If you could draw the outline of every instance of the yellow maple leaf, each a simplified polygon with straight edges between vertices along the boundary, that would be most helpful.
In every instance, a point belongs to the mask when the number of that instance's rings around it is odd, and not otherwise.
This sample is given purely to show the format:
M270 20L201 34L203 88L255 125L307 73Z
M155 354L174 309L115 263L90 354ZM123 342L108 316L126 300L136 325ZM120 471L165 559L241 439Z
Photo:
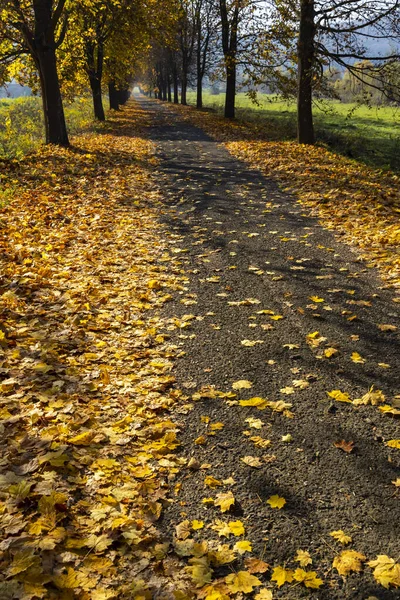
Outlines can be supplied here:
M396 331L397 329L397 327L393 325L389 324L378 324L378 328L382 331L384 332L389 331Z
M226 493L217 494L217 498L214 502L215 505L220 507L222 513L229 511L230 507L235 503L235 499L233 493L230 490Z
M223 429L225 425L221 422L215 422L217 423L213 423L210 425L210 429L211 431L215 431L222 430Z
M234 561L237 557L234 551L226 544L218 545L217 549L210 552L208 554L210 561L213 565L218 566L228 564Z
M394 440L390 440L385 444L389 447L393 448L400 449L400 439L392 439Z
M217 531L218 535L221 537L229 537L232 533L228 524L228 523L223 522L222 520L216 519L213 525L211 525L211 529Z
M296 555L294 559L297 562L299 562L300 566L304 567L310 565L308 564L312 564L312 559L308 551L300 550L298 550Z
M255 468L259 468L263 465L259 457L249 456L245 456L240 459L242 462L251 467Z
M267 588L264 588L260 589L259 593L254 596L254 600L273 600L273 596L271 590L265 589Z
M232 389L237 390L245 389L249 389L252 387L252 383L250 381L246 380L237 380L239 381L235 381L232 385Z
M370 567L374 569L373 574L375 580L387 589L392 585L393 587L400 588L400 564L386 555L378 555L376 559L367 563Z
M286 387L280 389L280 392L284 394L290 395L295 393L295 391L294 387L290 386L286 386Z
M374 390L373 385L365 395L360 398L354 400L353 403L355 405L366 405L370 404L376 406L385 401L385 396L381 390Z
M297 581L302 583L308 588L317 589L323 584L323 580L317 577L317 573L313 571L307 572L302 569L297 568L294 573L293 578Z
M212 570L209 565L207 557L202 557L200 558L192 558L189 560L190 566L185 567L185 571L189 573L193 582L195 583L198 588L202 587L206 584L211 582L212 576Z
M338 530L330 532L330 536L331 536L336 540L345 545L346 545L352 542L352 540L351 536L347 535L343 530Z
M327 392L328 395L338 401L343 402L350 403L352 402L350 398L347 393L344 393L339 390L333 390L329 392Z
M333 567L336 568L339 574L345 576L352 572L360 572L362 569L362 563L367 559L364 555L354 550L344 550L340 555L336 556L333 562Z
M272 508L282 509L286 502L285 498L281 497L278 495L272 495L267 501L267 502L271 507Z
M395 479L397 480L392 481L392 482L395 486L396 487L400 487L400 478Z
M197 445L204 445L206 442L207 441L207 437L203 435L200 436L194 440L194 444Z
M271 444L271 440L268 440L263 438L259 436L252 436L249 438L255 445L256 446L262 448L266 448L270 446Z
M247 571L240 571L237 573L231 573L224 578L229 589L232 593L251 593L254 587L262 585L262 583L257 577L251 574Z
M324 353L325 357L330 358L338 353L338 351L337 349L332 347L327 347L329 348L324 349Z
M355 363L363 364L367 361L362 357L361 357L359 353L355 352L354 351L351 355L351 360Z
M264 423L262 420L253 418L254 417L249 417L244 420L249 424L249 427L257 429L261 429L264 424Z
M90 445L97 434L98 433L92 430L87 430L82 433L75 436L75 437L67 439L68 443L75 445Z
M34 566L38 567L40 563L39 556L34 554L34 549L30 548L25 550L17 551L14 556L10 567L8 571L9 576L14 576L27 570Z
M310 296L309 299L316 303L320 303L324 302L324 299L317 296Z
M210 487L211 489L215 489L220 486L222 486L222 482L219 480L210 475L211 476L207 476L204 480L204 485Z
M191 535L191 529L189 519L188 521L187 519L176 525L175 529L176 531L176 535L178 539L185 540Z
M267 400L260 397L254 397L247 400L240 400L239 402L240 406L250 406L255 407L259 410L263 410L268 406L268 402Z
M253 347L257 345L258 344L262 344L265 342L262 340L253 340L243 339L245 340L241 340L241 344L246 347Z
M196 520L192 520L191 525L193 530L198 530L203 528L204 526L204 522L202 521Z
M228 524L230 532L237 537L245 534L245 529L243 523L239 520L235 520L237 521L230 521Z
M279 566L278 566L273 569L272 577L271 575L271 581L275 581L277 584L279 588L286 583L290 583L293 581L293 577L294 573L292 570L288 570L283 567Z
M252 551L252 547L251 542L244 540L243 541L239 541L235 543L234 548L236 550L242 555L246 552L250 552Z

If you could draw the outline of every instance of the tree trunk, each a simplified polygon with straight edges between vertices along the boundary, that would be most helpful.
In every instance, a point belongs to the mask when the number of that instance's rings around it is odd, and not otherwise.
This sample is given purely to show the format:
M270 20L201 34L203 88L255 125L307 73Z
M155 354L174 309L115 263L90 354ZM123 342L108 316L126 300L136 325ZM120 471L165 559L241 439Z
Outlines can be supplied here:
M181 104L183 105L187 105L187 73L185 72L184 71L182 75L181 92Z
M225 107L224 114L225 118L234 119L235 117L235 104L236 82L236 65L234 61L229 61L228 59L226 70L226 90Z
M45 127L46 143L51 143L63 146L69 145L61 94L57 69L56 56L56 48L54 30L54 25L52 21L52 3L47 0L36 0L33 4L35 19L35 28L34 35L24 33L26 41L39 72Z
M119 103L118 92L115 85L115 82L110 82L108 85L109 93L109 97L110 109L119 111Z
M301 8L300 23L298 43L298 82L297 115L298 142L304 144L314 144L315 140L312 110L312 69L314 64L315 54L314 40L315 36L314 9L314 0L301 0Z
M174 98L174 104L178 104L179 102L178 82L178 77L176 68L175 66L173 73L173 78Z
M66 126L58 77L56 63L55 51L49 48L43 52L37 50L37 58L41 87L41 91L44 117L46 142L63 146L69 146L69 141Z
M102 101L102 94L101 83L99 79L96 75L89 75L90 85L92 94L94 113L95 118L100 121L105 121L105 116L104 109Z
M197 88L196 107L198 109L202 109L203 105L202 90L202 76L198 74L197 81Z
M168 73L167 80L167 92L168 102L171 102L172 100L171 80L171 78L170 73L169 75Z
M98 41L94 42L88 41L85 46L86 67L92 94L94 113L95 118L100 121L105 121L105 115L102 100L102 92L101 88L103 68L103 44Z

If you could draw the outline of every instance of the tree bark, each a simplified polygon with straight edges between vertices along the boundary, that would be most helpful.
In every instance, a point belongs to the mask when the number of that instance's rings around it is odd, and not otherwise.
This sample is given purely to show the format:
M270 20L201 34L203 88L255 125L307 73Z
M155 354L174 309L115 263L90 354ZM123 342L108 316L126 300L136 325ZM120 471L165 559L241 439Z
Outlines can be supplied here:
M119 103L118 92L115 85L115 82L109 82L108 86L109 92L109 97L110 109L119 111Z
M101 83L98 78L99 77L93 76L89 76L91 90L92 94L94 113L95 118L100 121L105 121L105 114L102 99L102 94Z
M182 75L181 90L181 104L183 105L187 105L187 73L183 71Z
M198 109L202 109L203 105L202 88L202 77L198 75L197 80L197 85L196 104L196 108Z
M39 73L45 126L46 143L68 146L69 142L64 114L56 61L56 47L54 31L54 25L52 21L52 2L48 0L34 0L35 30L33 36L26 30L24 34Z
M169 73L168 72L167 81L167 92L168 102L171 102L172 100L172 96L171 81L171 77Z
M235 105L236 83L236 66L235 62L229 63L228 61L226 69L226 88L225 107L224 114L225 118L234 119L235 117Z
M300 13L300 23L298 43L298 84L297 107L297 118L298 142L304 144L314 144L315 140L312 109L312 85L313 69L315 57L315 48L314 44L315 34L315 17L314 0L301 0Z
M225 62L226 80L226 92L224 118L235 119L235 113L236 75L236 61L238 45L238 30L240 10L239 3L236 1L231 19L228 16L228 8L226 0L220 0L220 9L222 33L222 44Z
M85 44L86 68L89 79L90 86L92 94L94 113L95 118L100 121L105 121L105 115L102 100L102 88L103 60L104 54L102 42L97 39L97 42L89 41Z
M178 104L179 102L178 82L178 76L176 67L174 64L173 75L173 79L174 99L174 104Z

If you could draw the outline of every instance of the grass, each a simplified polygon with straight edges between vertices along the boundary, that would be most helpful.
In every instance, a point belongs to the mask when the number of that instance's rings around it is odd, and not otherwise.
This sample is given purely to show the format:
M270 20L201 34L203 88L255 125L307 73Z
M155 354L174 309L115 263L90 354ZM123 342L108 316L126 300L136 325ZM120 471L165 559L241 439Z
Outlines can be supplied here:
M37 149L44 141L44 129L41 100L40 98L31 96L12 99L0 99L0 159L21 159L24 155ZM65 114L68 130L71 135L78 134L87 128L93 121L92 106L89 98L80 98L65 104Z
M324 101L314 108L315 129L318 141L336 152L363 162L372 166L400 171L400 107L368 107L364 105L339 103L339 101ZM259 96L260 105L256 105L243 93L238 93L237 98L237 117L241 120L255 122L266 131L268 138L274 141L296 139L296 104L283 101L265 93ZM225 94L214 95L206 92L204 96L204 105L222 113ZM195 104L195 92L188 92L188 102Z

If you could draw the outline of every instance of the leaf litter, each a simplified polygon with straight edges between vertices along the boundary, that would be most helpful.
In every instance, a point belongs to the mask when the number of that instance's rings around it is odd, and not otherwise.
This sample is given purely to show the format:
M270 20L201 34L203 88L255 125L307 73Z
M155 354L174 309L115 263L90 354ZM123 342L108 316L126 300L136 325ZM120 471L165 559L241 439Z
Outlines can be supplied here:
M61 150L42 154L42 184L33 191L33 164L25 165L26 190L17 217L6 208L7 225L14 234L4 241L7 252L6 287L1 299L6 321L0 340L3 378L1 390L6 395L2 416L13 452L6 454L6 470L1 476L4 567L6 578L0 584L0 592L27 600L37 598L78 598L82 600L105 600L115 598L150 598L161 584L177 600L201 598L218 600L253 593L257 600L273 598L272 590L264 588L266 577L279 588L285 584L317 589L325 583L315 572L303 570L314 561L309 551L300 550L283 565L271 567L260 558L240 558L252 552L251 532L247 538L247 518L234 520L239 506L232 491L223 487L234 485L235 479L202 475L207 493L215 495L202 501L207 510L217 510L212 520L193 514L177 523L172 544L159 532L158 523L168 505L179 495L181 484L172 483L183 467L200 472L213 466L179 454L179 427L170 416L170 410L189 399L173 386L172 365L177 353L168 332L190 328L195 314L166 319L159 312L186 280L179 261L180 248L168 247L169 237L157 221L160 195L145 167L154 161L151 146L135 129L133 137L120 138L109 133L78 140L85 161ZM383 554L368 563L375 578L383 587L399 587L398 562ZM354 550L346 550L334 557L333 567L344 576L361 571L367 558ZM257 397L238 401L241 406L294 418L291 404ZM372 389L358 402L337 389L328 394L341 402L376 406L385 400L381 391ZM191 395L193 401L219 398L234 406L236 394L205 387ZM224 429L224 423L201 419L207 431L194 441L200 447ZM297 394L309 387L308 378L294 380L282 393ZM245 467L260 467L276 457L242 456ZM132 119L144 122L145 116L131 107L118 127L131 127ZM327 339L316 331L307 337L307 344L315 351ZM285 514L286 499L275 493L266 502ZM252 428L261 429L267 424L250 416L242 419ZM231 386L236 391L249 390L253 383L240 379ZM272 443L258 435L248 438L260 449ZM252 298L227 304L247 307L261 302ZM71 166L64 183L57 161ZM233 574L220 576L219 568L234 563ZM52 173L60 182L55 204ZM336 347L327 347L324 357L334 359ZM67 215L66 220L53 221L54 210ZM274 321L280 321L284 316L262 310ZM340 530L333 537L339 541L348 537ZM244 340L250 348L261 340ZM323 305L323 299L313 295L312 301ZM292 434L286 434L281 441L292 442ZM390 440L389 447L397 448L397 440Z

